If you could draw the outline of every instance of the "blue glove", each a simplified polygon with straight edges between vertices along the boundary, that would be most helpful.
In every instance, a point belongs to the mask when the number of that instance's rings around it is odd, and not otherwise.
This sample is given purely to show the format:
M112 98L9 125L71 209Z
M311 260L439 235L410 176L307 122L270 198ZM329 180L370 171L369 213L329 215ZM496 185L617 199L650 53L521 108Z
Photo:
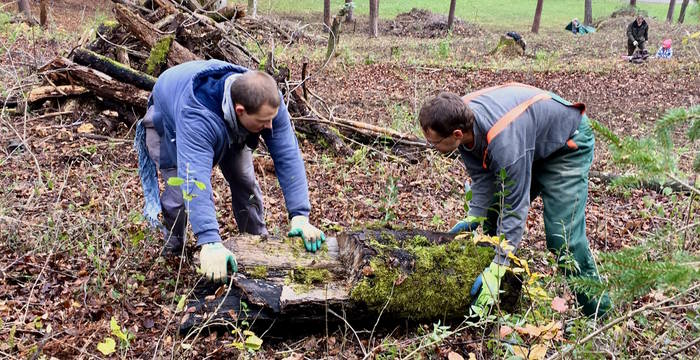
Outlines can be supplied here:
M460 220L454 227L448 231L448 233L454 235L458 234L462 232L469 232L473 231L477 229L479 225L479 222L469 222L465 220Z

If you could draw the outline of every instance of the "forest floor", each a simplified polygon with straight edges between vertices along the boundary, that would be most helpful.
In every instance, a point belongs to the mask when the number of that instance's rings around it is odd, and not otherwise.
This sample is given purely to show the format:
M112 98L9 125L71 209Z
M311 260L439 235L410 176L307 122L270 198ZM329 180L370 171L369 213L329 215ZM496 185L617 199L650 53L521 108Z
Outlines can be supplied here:
M27 109L16 115L2 111L0 140L0 357L17 358L76 358L103 357L96 345L112 334L110 318L134 336L121 343L114 355L129 358L166 357L347 358L488 358L518 355L533 358L542 348L550 354L601 328L606 322L581 319L568 289L551 265L553 257L546 251L541 200L533 202L519 256L544 278L542 287L549 297L567 300L567 311L551 311L548 301L531 307L543 323L555 321L569 326L546 341L523 330L533 314L521 314L495 332L454 327L449 330L429 324L381 329L373 336L361 330L356 337L349 329L308 329L293 339L263 338L263 348L243 354L234 345L238 336L214 333L191 344L177 334L177 300L199 281L191 257L195 250L192 242L185 262L170 262L158 257L163 242L157 234L149 232L139 216L143 202L132 143L133 129L120 122L116 127L98 106L43 118L44 109ZM594 35L576 36L564 31L527 36L529 56L487 55L505 29L462 23L459 31L441 38L422 28L397 30L390 20L383 20L381 37L368 40L363 21L345 26L335 57L325 62L325 42L306 40L298 44L262 44L275 52L277 61L288 64L295 79L300 77L302 61L308 59L312 76L307 86L321 97L335 116L385 126L421 137L416 115L424 99L441 91L464 93L512 80L555 91L568 100L586 103L587 114L621 135L650 136L659 117L669 108L697 106L700 102L700 43L692 40L683 46L681 38L699 30L698 25L682 26L652 22L651 51L664 37L674 38L674 60L651 59L640 66L623 60L627 18L607 20ZM312 209L310 218L331 236L349 227L390 219L394 224L445 231L463 216L464 181L469 179L460 160L427 150L417 151L409 162L391 155L382 145L356 146L353 157L340 158L300 135L300 145L306 165ZM621 189L592 177L586 216L587 235L595 255L652 243L658 252L690 254L684 261L697 269L700 245L697 206L687 194L646 189ZM41 81L35 70L56 55L67 55L86 30L110 17L110 1L69 1L55 2L49 31L9 22L11 14L0 13L0 86L3 99L14 93L25 93ZM652 308L620 322L577 349L577 358L662 358L700 337L699 292L697 287L670 302L672 306ZM285 234L287 215L270 156L258 150L253 162L263 192L267 224L272 233ZM222 237L238 233L229 204L229 189L219 171L214 172L213 188ZM609 319L618 318L639 307L673 297L679 288L649 289L632 300L621 301ZM691 165L699 146L688 141L685 127L673 135L685 181L694 182ZM622 174L630 170L615 164L602 136L597 142L593 171ZM78 127L89 122L101 140L79 136ZM700 348L696 343L674 356L694 359ZM301 24L315 22L305 16L286 16L284 20ZM319 39L326 36L318 26L306 30ZM504 334L503 328L516 329L517 340ZM684 234L662 232L682 228ZM3 1L7 12L13 2Z

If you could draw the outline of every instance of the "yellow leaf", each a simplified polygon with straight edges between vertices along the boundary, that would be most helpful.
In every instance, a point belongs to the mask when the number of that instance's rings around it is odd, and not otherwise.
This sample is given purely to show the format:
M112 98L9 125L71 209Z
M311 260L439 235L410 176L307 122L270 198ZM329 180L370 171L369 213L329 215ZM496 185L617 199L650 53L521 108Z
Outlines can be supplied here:
M190 344L183 343L180 345L182 349L187 350L191 349L192 345Z
M245 343L245 347L249 349L255 350L259 350L263 342L263 340L259 338L255 335L251 335L246 338Z
M180 312L184 310L186 301L186 296L182 295L184 296L181 296L176 308L176 312Z
M91 133L93 132L95 128L94 127L91 123L84 123L78 127L77 132L80 133Z
M513 351L514 355L518 356L524 359L531 360L541 360L545 358L547 350L547 346L542 344L536 344L529 348L523 346L515 345L513 347Z
M114 317L112 317L110 321L110 327L112 334L121 340L126 342L128 340L127 338L127 334L124 333Z
M477 359L474 353L469 353L468 355L469 359L467 360L477 360Z
M97 348L97 350L101 352L102 354L106 356L111 354L115 352L116 344L115 340L110 337L106 337L103 342L98 343Z

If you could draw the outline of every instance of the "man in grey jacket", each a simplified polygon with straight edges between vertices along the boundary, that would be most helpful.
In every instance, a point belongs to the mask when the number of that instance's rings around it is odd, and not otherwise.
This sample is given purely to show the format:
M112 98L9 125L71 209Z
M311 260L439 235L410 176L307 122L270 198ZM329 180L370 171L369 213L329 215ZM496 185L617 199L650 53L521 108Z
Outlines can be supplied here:
M645 48L645 43L648 39L648 24L644 19L642 15L638 15L634 21L628 25L626 32L627 38L628 56L632 56L637 48L642 52Z
M588 192L588 172L593 159L594 137L582 104L572 104L552 93L525 84L511 83L480 90L462 97L452 93L444 92L426 102L420 111L419 120L426 139L434 148L443 153L459 150L472 181L472 193L467 218L456 225L450 232L473 231L478 227L482 218L485 233L493 236L501 234L504 239L492 263L475 281L472 291L475 307L482 314L496 301L501 279L510 263L509 254L514 252L521 242L530 203L538 194L543 200L547 248L556 254L560 264L567 275L585 277L600 281L585 232L585 208ZM593 297L579 292L577 298L585 314L603 316L610 307L608 295Z

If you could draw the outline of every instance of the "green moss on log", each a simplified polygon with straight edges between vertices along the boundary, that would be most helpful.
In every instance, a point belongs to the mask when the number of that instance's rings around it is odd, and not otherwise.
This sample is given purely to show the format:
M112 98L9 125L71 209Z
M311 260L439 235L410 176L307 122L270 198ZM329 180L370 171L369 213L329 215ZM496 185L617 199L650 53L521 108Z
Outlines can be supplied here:
M257 265L259 266L254 266L249 270L249 274L251 278L258 279L266 279L268 275L268 268L262 265Z
M155 75L156 71L167 61L167 56L170 50L174 37L172 35L161 38L152 48L149 57L146 62L147 67L146 72L150 75Z
M396 247L397 242L390 234L383 233L376 239L370 239L370 245L380 252L370 260L370 268L363 272L367 274L351 289L351 299L367 304L371 309L380 310L388 303L386 311L415 319L439 318L445 316L460 316L467 313L470 300L469 292L474 280L492 260L495 253L492 248L475 245L470 239L455 240L441 245L432 244L424 235L402 240L403 248Z

